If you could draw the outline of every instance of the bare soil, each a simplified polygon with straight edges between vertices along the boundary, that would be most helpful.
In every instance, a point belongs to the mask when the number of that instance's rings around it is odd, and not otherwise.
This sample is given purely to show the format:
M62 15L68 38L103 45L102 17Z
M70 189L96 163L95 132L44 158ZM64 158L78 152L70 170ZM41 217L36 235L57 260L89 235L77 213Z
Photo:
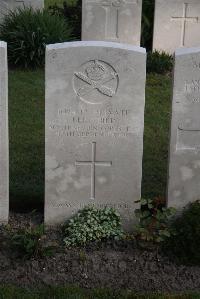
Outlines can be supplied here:
M27 227L32 223L41 223L43 220L40 214L31 215L29 214L11 214L9 226L0 228L0 284L8 283L20 286L31 286L58 285L75 284L81 287L88 288L96 288L129 289L139 292L153 291L166 292L200 291L200 267L190 267L182 265L177 265L161 254L157 248L145 249L139 248L134 241L125 241L116 243L110 242L91 245L86 248L72 249L67 249L63 247L62 238L60 231L52 230L47 232L44 240L45 244L56 245L56 249L53 255L49 257L26 259L22 259L9 245L8 231L16 231L21 228Z

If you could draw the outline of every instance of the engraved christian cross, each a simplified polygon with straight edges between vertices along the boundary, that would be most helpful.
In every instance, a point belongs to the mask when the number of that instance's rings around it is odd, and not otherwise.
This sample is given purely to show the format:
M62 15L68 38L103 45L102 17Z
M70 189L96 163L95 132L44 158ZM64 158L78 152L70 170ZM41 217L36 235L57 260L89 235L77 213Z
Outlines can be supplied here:
M138 4L138 0L105 0L99 1L89 0L86 2L95 5L99 5L104 8L106 14L105 29L105 36L107 39L111 39L115 40L119 39L119 24L120 12L125 9L129 5L133 5Z
M171 21L180 21L182 22L181 33L181 40L180 45L181 47L185 46L186 29L187 22L198 23L199 19L199 17L194 17L190 16L192 17L187 16L188 11L189 3L184 3L183 6L183 15L179 17L173 17L172 16Z
M102 6L106 11L106 30L105 28L106 37L112 39L119 39L119 13L129 4L137 4L138 2L138 0L127 1L125 0L103 0L102 2Z
M91 192L90 199L95 199L95 185L96 179L95 181L96 175L96 166L108 167L112 166L112 162L106 161L96 161L96 142L92 142L92 157L90 161L76 161L75 164L77 166L91 166Z

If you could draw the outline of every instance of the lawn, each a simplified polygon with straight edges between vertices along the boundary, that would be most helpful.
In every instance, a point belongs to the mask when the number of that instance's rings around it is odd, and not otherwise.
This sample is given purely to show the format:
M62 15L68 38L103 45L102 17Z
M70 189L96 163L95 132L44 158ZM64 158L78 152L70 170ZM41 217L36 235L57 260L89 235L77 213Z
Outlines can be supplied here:
M178 295L155 295L157 294L152 295L148 294L142 295L137 295L129 291L124 291L98 290L86 290L74 287L64 287L46 288L34 290L30 289L22 289L11 286L7 286L5 287L0 287L0 299L42 299L94 299L151 299L199 299L200 295L196 294Z
M171 108L171 86L172 80L170 77L161 75L147 75L146 97L145 118L144 145L143 168L143 173L142 196L146 198L158 196L165 196L166 191L167 175L168 154L169 140L169 132Z
M23 207L36 208L40 204L41 207L43 201L44 169L44 75L43 71L10 71L9 76L9 119L10 151L10 190L11 208L14 204L19 210Z
M9 72L9 110L10 132L10 190L11 206L19 209L26 208L32 209L43 206L44 190L44 91L44 74L42 70L34 71L25 71L13 70ZM149 75L147 79L146 100L144 147L143 174L142 194L145 198L165 195L167 174L167 156L168 156L170 105L170 95L171 77L160 75Z

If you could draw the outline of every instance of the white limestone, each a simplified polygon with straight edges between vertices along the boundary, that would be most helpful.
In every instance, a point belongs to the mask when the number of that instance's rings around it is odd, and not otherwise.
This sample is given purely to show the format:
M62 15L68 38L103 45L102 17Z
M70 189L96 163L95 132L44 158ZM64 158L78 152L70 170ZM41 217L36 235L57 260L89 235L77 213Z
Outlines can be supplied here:
M8 158L9 154L8 143L8 80L7 57L7 47L6 43L0 41L0 224L7 223L8 219L9 201L9 165Z
M141 25L142 0L83 0L82 5L82 40L90 40L111 41L123 43L129 43L135 45L140 45Z
M121 214L124 227L131 230L134 222L134 210L139 205L133 202L140 199L141 186L142 166L145 87L146 54L144 49L122 44L107 42L74 42L47 46L46 57L46 158L45 205L45 223L49 225L61 223L85 206L90 205L100 208L107 206L116 208Z
M184 47L193 47L200 46L200 0L155 0L155 12L154 29L154 33L153 46L154 50L163 51L170 53L174 53L177 48Z
M0 0L0 21L1 23L3 19L6 14L11 10L11 11L16 9L17 8L30 7L30 6L35 9L43 9L44 7L44 0Z
M175 56L174 84L173 91L172 116L171 133L170 157L169 170L168 199L168 205L180 209L187 205L190 202L200 199L200 119L200 46L199 48L181 49L177 50Z

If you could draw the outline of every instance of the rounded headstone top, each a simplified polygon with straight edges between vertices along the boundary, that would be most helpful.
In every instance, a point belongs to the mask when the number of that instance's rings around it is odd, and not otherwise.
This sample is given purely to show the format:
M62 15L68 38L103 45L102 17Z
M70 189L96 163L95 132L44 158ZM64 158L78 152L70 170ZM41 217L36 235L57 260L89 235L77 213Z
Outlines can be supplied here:
M179 48L175 51L175 55L177 56L181 55L190 54L199 53L200 51L200 47L194 47L190 48Z
M7 43L3 41L0 41L0 47L2 48L6 48L7 47Z
M134 46L129 44L118 43L114 42L96 41L79 41L77 42L70 42L51 44L46 46L46 49L49 50L61 49L65 48L80 47L98 47L117 48L127 50L129 50L146 54L146 49L138 46Z

